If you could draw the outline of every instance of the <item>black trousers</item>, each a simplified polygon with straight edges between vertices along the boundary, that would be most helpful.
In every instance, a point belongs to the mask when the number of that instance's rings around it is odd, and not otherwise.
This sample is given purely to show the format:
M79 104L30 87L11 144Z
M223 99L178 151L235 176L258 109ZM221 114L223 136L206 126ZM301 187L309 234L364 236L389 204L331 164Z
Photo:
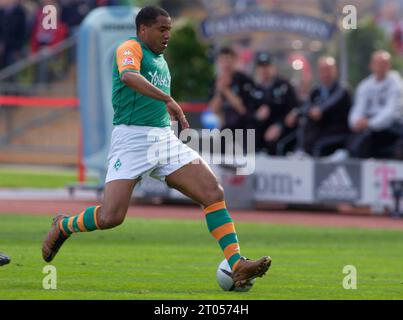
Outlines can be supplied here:
M348 145L348 149L352 157L357 158L387 158L394 157L395 151L395 145L401 136L394 130L387 129L380 131L372 131L368 130L361 133L352 134L349 140Z
M306 152L314 156L325 156L332 153L339 148L344 148L350 132L347 126L342 124L327 124L315 122L307 119L306 122L298 132L297 138L299 141L299 146Z
M265 152L270 155L285 155L289 151L294 150L295 140L294 138L283 147L279 148L279 145L282 144L283 140L289 136L296 129L291 129L284 127L282 128L282 132L278 139L274 141L269 142L264 140L264 135L268 127L264 127L266 128L260 130L256 129L256 151L260 151Z

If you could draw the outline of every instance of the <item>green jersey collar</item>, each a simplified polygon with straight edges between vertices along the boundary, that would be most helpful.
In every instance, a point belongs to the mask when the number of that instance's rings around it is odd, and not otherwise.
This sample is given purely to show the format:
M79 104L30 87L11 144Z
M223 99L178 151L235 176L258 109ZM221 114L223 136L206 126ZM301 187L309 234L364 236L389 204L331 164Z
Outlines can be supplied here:
M146 44L137 37L135 36L128 38L131 40L135 40L139 42L140 44L146 48L153 54L157 57L163 56L163 53L159 54L157 54L150 49Z

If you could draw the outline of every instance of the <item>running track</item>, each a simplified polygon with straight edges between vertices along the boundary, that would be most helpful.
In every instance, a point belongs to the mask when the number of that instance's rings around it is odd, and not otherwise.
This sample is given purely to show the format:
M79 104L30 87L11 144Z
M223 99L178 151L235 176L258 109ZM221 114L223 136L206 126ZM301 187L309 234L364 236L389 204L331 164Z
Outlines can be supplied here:
M245 211L247 210L236 211L232 210L231 214L235 221L239 221L263 223L282 225L296 225L340 227L377 228L403 230L403 219L395 219L384 216L371 216L351 215L336 213L317 212L313 213L290 211ZM0 202L0 214L20 214L47 215L51 216L58 212L70 214L77 214L87 207L98 204L93 201L61 200L18 200L14 199L6 200L2 199ZM189 219L194 220L203 218L203 212L199 207L190 205L183 206L173 205L144 205L134 204L129 207L128 216L155 219Z

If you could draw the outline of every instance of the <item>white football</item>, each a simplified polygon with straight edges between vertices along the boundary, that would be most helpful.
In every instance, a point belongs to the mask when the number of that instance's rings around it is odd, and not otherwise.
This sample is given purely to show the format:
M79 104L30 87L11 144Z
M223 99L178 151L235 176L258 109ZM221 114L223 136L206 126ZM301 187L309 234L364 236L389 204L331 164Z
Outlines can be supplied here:
M256 281L256 279L251 279L245 287L241 288L235 287L235 285L232 279L231 274L231 269L226 259L224 259L219 265L217 269L216 276L219 286L225 291L231 291L246 292L250 290L253 286Z

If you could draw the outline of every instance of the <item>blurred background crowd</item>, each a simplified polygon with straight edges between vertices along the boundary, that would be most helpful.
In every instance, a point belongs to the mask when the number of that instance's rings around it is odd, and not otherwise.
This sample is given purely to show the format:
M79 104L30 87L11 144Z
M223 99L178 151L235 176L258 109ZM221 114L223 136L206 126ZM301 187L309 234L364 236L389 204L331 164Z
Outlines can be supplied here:
M41 48L54 45L62 41L74 33L81 22L88 13L93 9L99 6L110 5L117 5L119 1L113 0L62 0L58 1L54 0L0 0L0 68L3 68L16 62L23 57L30 53L38 52ZM43 16L44 18L43 7L47 5L55 5L59 16L57 28L45 30L42 26Z
M336 161L348 158L389 158L403 160L403 83L401 77L403 66L403 0L335 1L317 0L293 1L269 0L181 1L79 0L0 0L0 94L56 96L61 93L76 95L75 62L75 42L62 47L69 39L73 39L81 22L90 11L100 6L159 4L168 10L175 20L171 43L165 55L171 66L175 98L180 101L204 103L206 108L197 114L200 128L256 129L256 151L280 156L311 157L327 157ZM329 39L320 39L282 32L254 32L204 39L199 27L204 20L225 15L236 15L249 10L279 11L312 16L334 24L336 30ZM21 122L17 111L3 108L0 100L0 113L4 122L1 143L11 145L17 134L12 122ZM351 3L357 7L359 23L357 30L342 30L341 23L343 6ZM59 20L56 29L45 30L42 25L44 14L42 8L47 5L56 5ZM76 144L77 140L75 135L70 144ZM69 126L79 131L76 123ZM190 66L182 61L191 61ZM63 49L51 51L59 46Z
M231 48L222 48L219 52L216 62L219 71L214 84L209 105L215 113L220 117L221 129L256 129L256 149L272 155L284 156L288 154L299 157L318 157L329 156L329 160L340 161L350 158L393 158L403 160L403 82L399 72L391 69L391 54L383 49L372 53L369 68L371 74L360 82L353 97L351 88L339 80L337 62L333 56L322 56L317 61L318 80L305 98L301 97L288 79L278 75L276 66L271 60L269 53L264 52L256 54L255 81L247 75L235 69L237 56Z

